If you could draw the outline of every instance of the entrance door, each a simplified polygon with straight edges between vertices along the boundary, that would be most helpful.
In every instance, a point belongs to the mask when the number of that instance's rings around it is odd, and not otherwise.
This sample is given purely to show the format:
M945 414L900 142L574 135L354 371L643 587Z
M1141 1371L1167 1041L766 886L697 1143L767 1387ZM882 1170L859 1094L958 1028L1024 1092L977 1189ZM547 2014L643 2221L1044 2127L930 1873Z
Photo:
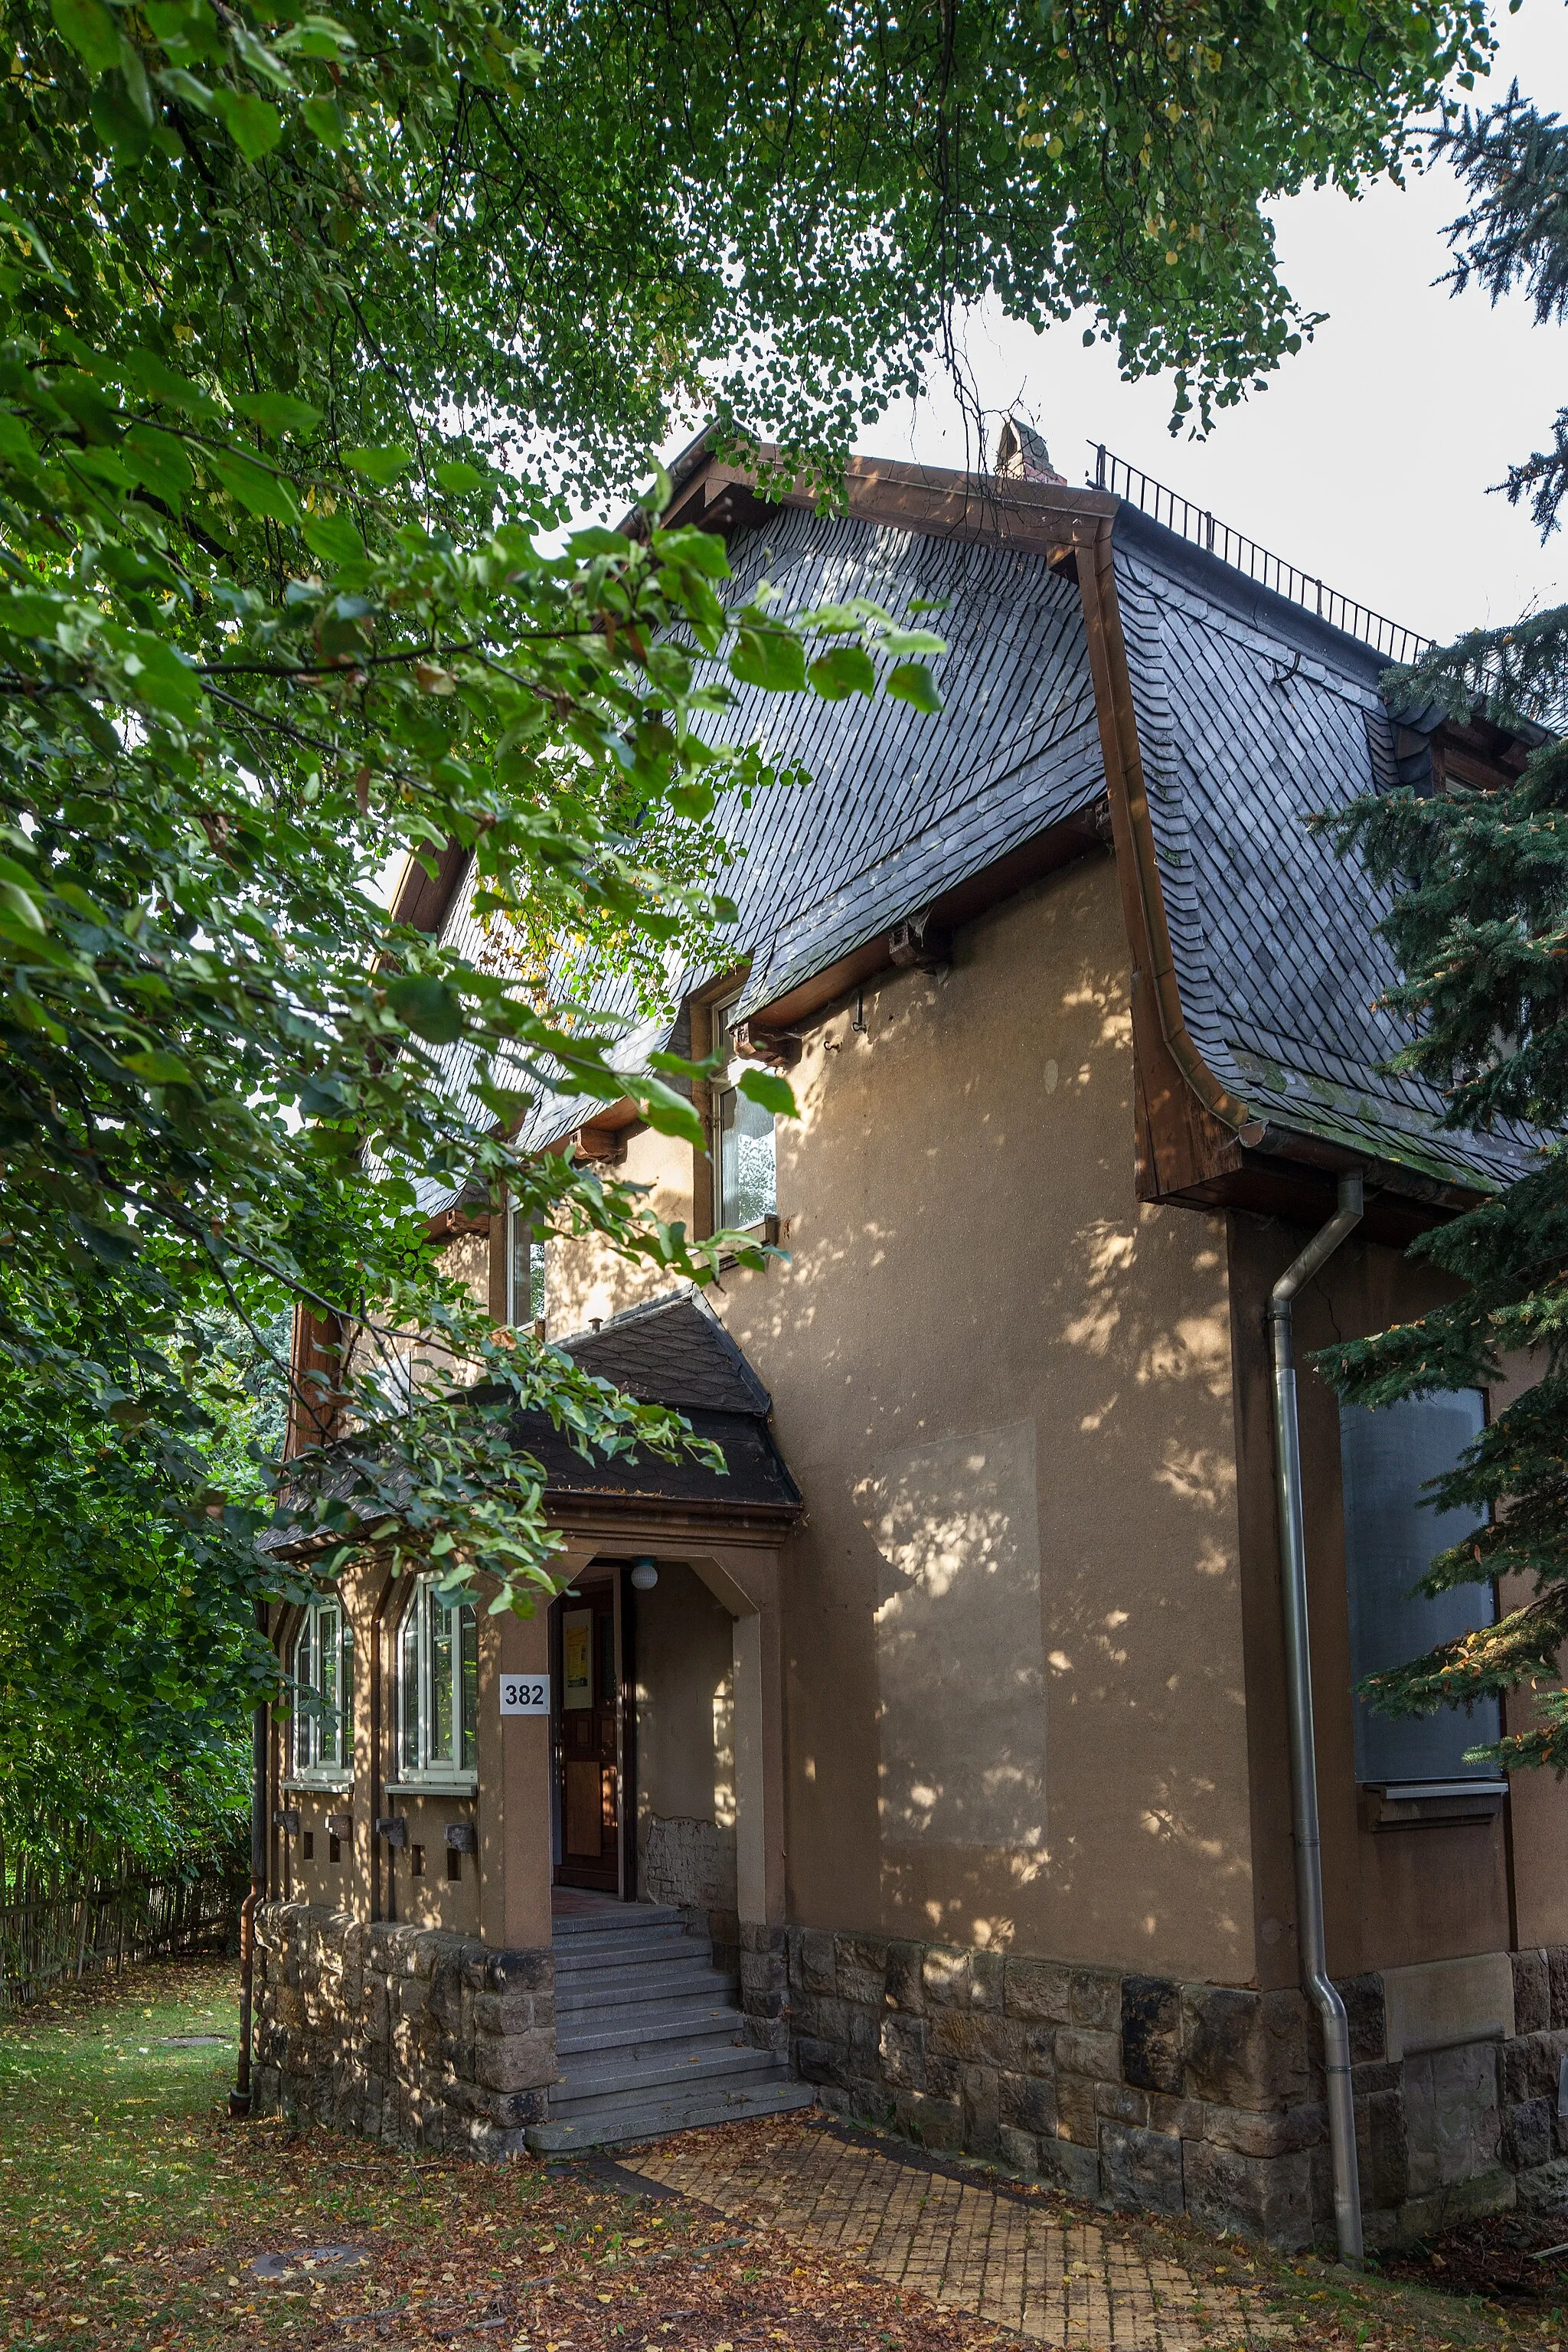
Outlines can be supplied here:
M555 1606L557 1665L553 1685L561 1695L557 1719L559 1835L555 1884L622 1895L627 1891L623 1884L624 1754L619 1570L597 1582L583 1585Z

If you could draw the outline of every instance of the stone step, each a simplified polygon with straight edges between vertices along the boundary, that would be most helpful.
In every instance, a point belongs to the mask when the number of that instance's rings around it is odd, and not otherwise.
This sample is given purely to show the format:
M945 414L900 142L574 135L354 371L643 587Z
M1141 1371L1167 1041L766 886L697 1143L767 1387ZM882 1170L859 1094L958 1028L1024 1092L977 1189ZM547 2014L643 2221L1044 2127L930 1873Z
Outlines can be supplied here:
M560 2155L711 2126L793 2111L813 2105L816 2094L809 2088L779 2075L773 2081L689 2089L683 2097L676 2092L635 2099L615 2092L570 2114L528 2128L529 2149L542 2155Z
M552 1941L558 1942L609 1933L632 1932L652 1927L674 1926L684 1930L685 1914L674 1907L632 1902L616 1907L556 1915L552 1923Z
M559 2079L550 2088L550 2113L572 2113L584 2101L612 2095L636 2099L659 2089L738 2078L742 2081L782 2078L785 2073L781 2061L772 2053L742 2042L702 2042L684 2050L679 2043L658 2045L634 2056L624 2050L559 2062Z
M710 1949L707 1939L689 1937L680 1928L657 1927L649 1930L624 1931L609 1936L580 1938L552 1944L556 1972L589 1973L601 1969L659 1963L695 1953L706 1958Z
M620 2004L642 1999L661 2003L688 1995L721 1998L735 1991L736 1980L714 1969L700 1947L695 1947L688 1958L626 1969L563 1973L558 1963L554 1982L558 2011Z
M578 2012L558 2022L557 2049L560 2053L622 2050L634 2053L639 2043L659 2043L689 2039L713 2039L739 2033L745 2022L737 2003L689 2003L644 2006L628 2004L616 2010Z

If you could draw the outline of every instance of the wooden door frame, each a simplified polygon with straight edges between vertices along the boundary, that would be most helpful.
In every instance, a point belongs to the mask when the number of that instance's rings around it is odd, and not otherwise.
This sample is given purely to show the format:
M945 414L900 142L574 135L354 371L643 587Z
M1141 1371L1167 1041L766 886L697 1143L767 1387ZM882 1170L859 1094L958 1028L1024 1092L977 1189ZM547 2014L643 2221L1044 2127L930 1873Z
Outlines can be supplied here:
M615 1888L601 1890L622 1901L635 1899L636 1843L634 1823L635 1688L632 1665L631 1597L625 1560L595 1559L574 1572L571 1594L562 1593L550 1606L550 1654L553 1698L551 1728L551 1884L566 1885L557 1874L568 1866L564 1848L563 1616L568 1604L587 1601L593 1589L607 1585L609 1591L615 1717L614 1762L617 1824L614 1870Z

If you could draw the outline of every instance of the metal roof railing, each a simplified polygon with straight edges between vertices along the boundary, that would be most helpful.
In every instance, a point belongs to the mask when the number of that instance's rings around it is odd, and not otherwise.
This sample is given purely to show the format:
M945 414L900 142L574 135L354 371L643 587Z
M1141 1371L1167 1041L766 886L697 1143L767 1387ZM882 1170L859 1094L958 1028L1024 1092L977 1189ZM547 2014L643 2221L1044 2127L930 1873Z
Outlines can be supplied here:
M1095 453L1093 487L1124 499L1151 518L1248 577L1376 650L1392 664L1412 664L1431 648L1434 641L1349 597L1267 550L1098 443L1089 444Z

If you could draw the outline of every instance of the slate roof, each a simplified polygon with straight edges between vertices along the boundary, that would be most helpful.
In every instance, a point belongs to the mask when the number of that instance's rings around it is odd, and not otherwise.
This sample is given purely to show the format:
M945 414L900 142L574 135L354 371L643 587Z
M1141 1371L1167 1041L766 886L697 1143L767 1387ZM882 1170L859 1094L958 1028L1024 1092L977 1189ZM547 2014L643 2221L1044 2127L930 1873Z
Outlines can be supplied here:
M1379 693L1382 656L1123 504L1114 518L1116 579L1152 820L1183 1006L1190 1032L1214 1075L1261 1119L1442 1179L1490 1185L1517 1173L1531 1146L1522 1129L1481 1138L1448 1134L1433 1088L1378 1071L1409 1034L1373 1004L1395 976L1376 927L1385 908L1362 868L1306 831L1307 815L1370 790L1422 782L1421 755L1404 754ZM731 538L736 600L771 580L786 607L864 595L901 614L921 599L944 602L932 622L950 646L937 667L946 709L933 719L895 702L774 697L744 688L715 727L808 772L810 782L763 790L748 809L721 804L717 822L741 858L720 880L739 906L733 961L752 960L740 1010L758 1010L1058 821L1088 808L1106 790L1079 592L1039 556L1007 546L963 543L849 517L784 509ZM627 1020L616 1063L629 1070L668 1035L611 989L595 1001ZM541 1101L527 1139L542 1144L591 1115L593 1102L553 1095ZM472 953L483 946L462 890L445 934ZM461 1047L447 1054L451 1083L461 1092L470 1073ZM675 998L711 975L672 974ZM427 1186L427 1209L455 1198L451 1186Z
M770 1434L770 1395L737 1344L699 1295L688 1286L558 1343L581 1368L643 1402L663 1404L682 1412L697 1436L718 1443L726 1464L723 1475L687 1454L672 1462L645 1450L633 1456L583 1456L542 1412L519 1412L508 1425L511 1441L541 1462L550 1498L610 1498L732 1511L795 1514L801 1496ZM366 1441L350 1435L329 1448L319 1491L352 1500ZM258 1540L262 1554L285 1557L322 1541L297 1524L271 1528ZM499 1391L473 1391L493 1399Z
M1375 1003L1397 976L1393 956L1375 930L1387 905L1356 859L1338 859L1328 838L1309 834L1306 818L1371 791L1421 782L1417 761L1399 761L1378 686L1383 657L1124 506L1115 523L1117 587L1149 802L1181 998L1189 1029L1209 1069L1260 1118L1449 1181L1504 1182L1523 1165L1532 1139L1520 1128L1481 1137L1440 1129L1440 1097L1424 1082L1377 1069L1409 1042L1409 1029Z

